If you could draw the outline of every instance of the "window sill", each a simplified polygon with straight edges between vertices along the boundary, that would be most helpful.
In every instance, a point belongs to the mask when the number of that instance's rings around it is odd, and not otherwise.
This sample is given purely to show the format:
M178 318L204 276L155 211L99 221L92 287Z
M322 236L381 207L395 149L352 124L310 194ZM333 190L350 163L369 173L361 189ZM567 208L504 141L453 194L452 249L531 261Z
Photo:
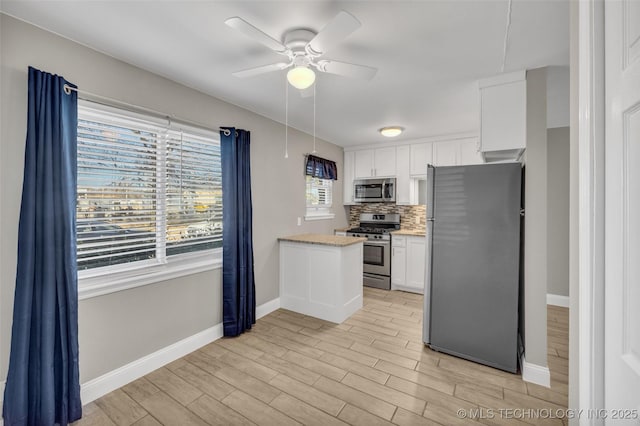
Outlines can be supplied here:
M169 259L167 264L155 264L143 267L131 268L117 272L106 272L98 275L89 273L93 271L79 271L78 286L78 299L83 300L116 292L143 286L176 278L206 271L222 268L222 249L217 249L195 254L179 255Z
M306 215L304 216L305 220L305 221L326 220L332 219L335 218L335 214L331 213L324 213L322 214L318 214Z

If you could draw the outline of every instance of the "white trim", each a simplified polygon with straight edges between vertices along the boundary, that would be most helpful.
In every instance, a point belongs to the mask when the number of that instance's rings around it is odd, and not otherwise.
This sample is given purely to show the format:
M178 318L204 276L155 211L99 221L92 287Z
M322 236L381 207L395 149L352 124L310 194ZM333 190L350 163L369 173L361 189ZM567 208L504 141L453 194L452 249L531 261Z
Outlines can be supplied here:
M256 319L259 319L263 317L280 308L280 298L276 298L261 305L256 307Z
M316 214L306 215L304 216L305 220L305 221L326 220L335 218L335 214L331 213L325 213L321 214Z
M216 249L200 253L190 253L183 257L172 260L165 264L159 264L117 272L92 276L83 276L82 270L79 274L78 299L83 300L111 293L147 285L201 272L222 268L222 249Z
M221 323L217 325L170 345L150 354L85 383L81 384L81 395L82 403L85 405L112 391L117 389L153 371L202 347L218 339L223 336L223 327Z
M578 52L579 58L578 105L579 113L578 136L578 308L578 378L578 407L570 407L585 410L600 409L605 406L604 389L604 241L604 123L605 112L604 85L604 0L586 0L578 3ZM596 419L580 419L581 424L600 424Z
M550 371L548 367L534 364L526 362L524 354L523 356L522 354L521 361L522 377L523 381L532 383L549 388L550 388Z
M548 292L547 297L547 305L550 305L562 307L569 308L569 305L570 301L569 296L558 295L554 294L549 294Z
M81 397L83 406L161 367L186 355L218 339L223 336L223 324L219 323L212 327L161 349L85 383L81 384ZM256 315L258 319L280 308L280 299L276 298L256 307ZM3 381L0 387L4 387Z

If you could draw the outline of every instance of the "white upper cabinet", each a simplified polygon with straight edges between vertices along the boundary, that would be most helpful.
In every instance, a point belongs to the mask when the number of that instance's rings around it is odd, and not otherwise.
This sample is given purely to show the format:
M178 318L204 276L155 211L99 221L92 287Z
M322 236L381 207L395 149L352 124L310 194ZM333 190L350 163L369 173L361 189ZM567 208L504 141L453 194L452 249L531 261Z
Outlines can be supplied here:
M433 143L422 143L420 144L414 144L410 146L410 174L413 176L417 176L422 177L427 175L427 164L433 164Z
M459 141L459 152L458 165L465 165L480 164L484 163L481 152L479 150L478 141L475 139L468 139Z
M438 142L433 143L433 164L436 166L446 166L465 165L480 164L484 163L481 152L479 152L477 138L467 138L458 140Z
M343 204L346 205L354 204L353 181L355 177L355 151L348 151L344 153L344 167L342 179L343 181Z
M394 145L393 147L379 148L374 150L374 171L376 177L392 177L396 175L396 148Z
M355 151L355 178L388 177L394 177L396 174L396 146L374 149L367 149Z
M447 141L443 142L438 142L433 144L433 162L435 166L453 166L458 165L458 156L459 146L458 141Z
M410 146L398 146L396 150L396 195L396 204L401 205L412 205L417 204L417 188L416 180L411 178L410 174L411 154L411 150Z
M479 81L481 104L481 152L487 152L512 150L517 153L526 148L526 71L518 71Z
M367 150L363 150L355 151L355 159L354 157L355 165L355 174L354 178L365 178L374 176L374 150L369 149Z

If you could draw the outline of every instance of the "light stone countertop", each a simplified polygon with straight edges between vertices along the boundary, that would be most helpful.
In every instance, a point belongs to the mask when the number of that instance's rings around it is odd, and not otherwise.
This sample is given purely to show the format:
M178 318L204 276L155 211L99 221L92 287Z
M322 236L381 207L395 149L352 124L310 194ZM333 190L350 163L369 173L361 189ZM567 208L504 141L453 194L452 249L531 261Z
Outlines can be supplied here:
M353 237L319 234L301 234L299 235L295 235L277 238L279 241L296 242L301 243L325 245L342 247L364 242L368 239L361 237Z
M426 231L422 230L418 231L419 230L404 230L400 229L402 230L392 231L391 233L392 235L407 236L418 236L425 237L426 235Z

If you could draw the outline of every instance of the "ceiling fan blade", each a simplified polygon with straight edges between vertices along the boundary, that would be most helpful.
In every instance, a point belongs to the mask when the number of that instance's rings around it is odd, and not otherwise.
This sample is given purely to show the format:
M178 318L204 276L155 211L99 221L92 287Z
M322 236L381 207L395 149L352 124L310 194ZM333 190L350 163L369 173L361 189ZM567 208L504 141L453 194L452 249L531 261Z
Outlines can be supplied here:
M307 44L306 48L309 53L318 56L326 52L329 48L345 39L350 34L361 26L361 23L352 15L345 11L341 11L329 22L325 25L321 31Z
M243 19L239 17L232 17L225 20L225 24L249 37L275 51L279 53L285 53L288 49L282 43L268 35Z
M282 70L290 66L290 64L286 63L275 63L273 64L265 65L239 71L233 73L233 75L240 78L244 78L251 77L262 74L275 71Z
M373 78L377 72L377 68L367 66L348 63L331 60L322 60L318 62L318 67L320 71L347 77L369 80Z

